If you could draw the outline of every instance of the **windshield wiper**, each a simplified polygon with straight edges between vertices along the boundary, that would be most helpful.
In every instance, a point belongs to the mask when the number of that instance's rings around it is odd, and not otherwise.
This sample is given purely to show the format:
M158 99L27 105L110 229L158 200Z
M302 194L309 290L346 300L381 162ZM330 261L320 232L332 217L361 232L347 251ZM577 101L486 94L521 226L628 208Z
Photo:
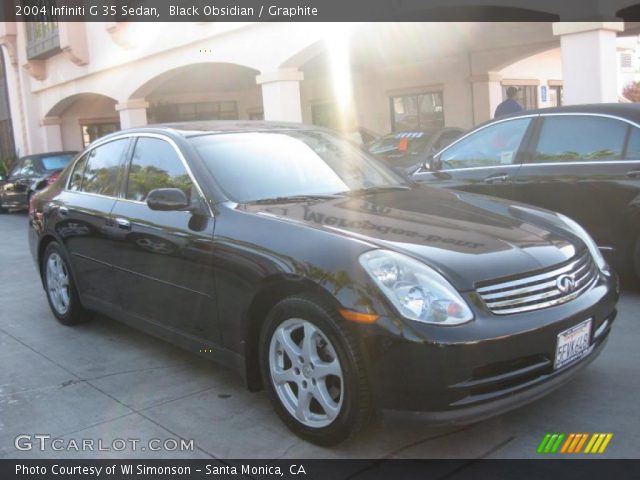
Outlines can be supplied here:
M342 195L334 194L315 194L313 195L302 195L282 196L260 199L250 201L245 203L254 204L267 204L290 203L310 201L318 200L333 199L338 198Z
M377 186L367 187L359 189L342 192L343 195L354 196L364 195L369 194L382 193L401 190L409 190L411 187L407 185L388 185L384 186Z

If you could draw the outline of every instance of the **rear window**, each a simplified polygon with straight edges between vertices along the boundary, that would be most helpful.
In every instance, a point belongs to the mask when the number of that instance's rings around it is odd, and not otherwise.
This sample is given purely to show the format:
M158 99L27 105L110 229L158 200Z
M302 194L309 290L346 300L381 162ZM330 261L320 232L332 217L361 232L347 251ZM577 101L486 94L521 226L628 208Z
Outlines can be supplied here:
M376 155L403 154L409 154L423 152L432 135L425 132L417 131L419 132L401 132L387 135L371 143L368 148L371 153Z
M537 149L537 163L555 162L617 160L621 158L627 130L627 124L619 120L594 116L548 116L544 120Z
M70 153L70 154L48 156L46 157L41 157L41 162L44 170L49 171L61 170L65 168L74 156L75 154Z

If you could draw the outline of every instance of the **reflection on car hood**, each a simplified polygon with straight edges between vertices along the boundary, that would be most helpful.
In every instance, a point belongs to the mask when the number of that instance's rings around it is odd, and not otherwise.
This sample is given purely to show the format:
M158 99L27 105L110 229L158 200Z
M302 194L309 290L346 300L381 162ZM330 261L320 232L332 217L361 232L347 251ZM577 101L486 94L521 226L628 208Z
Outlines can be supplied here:
M418 187L413 189L360 196L273 205L245 205L246 209L255 213L273 216L310 227L324 229L365 240L380 247L402 251L420 259L443 273L460 290L470 290L478 282L516 275L549 267L565 261L572 257L581 246L564 231L522 212L505 201L484 196L427 187Z

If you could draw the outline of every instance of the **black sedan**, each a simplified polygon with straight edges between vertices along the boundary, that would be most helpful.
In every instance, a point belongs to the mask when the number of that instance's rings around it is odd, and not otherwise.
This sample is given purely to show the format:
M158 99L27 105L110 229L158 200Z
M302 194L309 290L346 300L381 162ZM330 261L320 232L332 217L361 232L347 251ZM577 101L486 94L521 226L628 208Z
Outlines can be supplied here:
M425 167L415 173L413 179L431 185L485 194L522 202L563 213L585 227L616 268L625 273L631 273L630 265L640 277L640 107L636 104L602 104L596 105L569 106L525 112L481 125L434 156Z
M6 176L0 175L0 213L6 212L7 209L26 209L33 193L53 183L59 174L78 152L66 151L31 155L19 158Z
M385 161L391 166L407 173L412 173L420 167L430 155L434 154L461 136L466 131L456 127L444 127L446 128L409 131L403 131L390 133L368 143L365 148L375 156Z
M244 376L250 389L266 388L280 417L297 435L320 444L337 443L369 422L374 406L428 411L433 422L468 422L507 411L541 396L569 380L602 351L616 315L617 281L589 235L569 217L488 197L412 185L343 137L312 127L275 123L212 123L140 128L111 134L91 145L49 188L35 195L30 216L30 247L53 313L63 325L83 322L95 311L113 317L234 368Z

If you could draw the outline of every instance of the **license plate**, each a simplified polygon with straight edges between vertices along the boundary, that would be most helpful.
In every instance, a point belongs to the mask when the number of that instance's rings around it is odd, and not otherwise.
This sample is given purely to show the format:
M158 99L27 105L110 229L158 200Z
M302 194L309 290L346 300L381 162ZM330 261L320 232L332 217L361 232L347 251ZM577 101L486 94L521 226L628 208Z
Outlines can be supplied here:
M592 320L589 319L558 334L555 359L554 368L558 369L573 362L578 360L588 353L589 349L591 333L591 328Z

